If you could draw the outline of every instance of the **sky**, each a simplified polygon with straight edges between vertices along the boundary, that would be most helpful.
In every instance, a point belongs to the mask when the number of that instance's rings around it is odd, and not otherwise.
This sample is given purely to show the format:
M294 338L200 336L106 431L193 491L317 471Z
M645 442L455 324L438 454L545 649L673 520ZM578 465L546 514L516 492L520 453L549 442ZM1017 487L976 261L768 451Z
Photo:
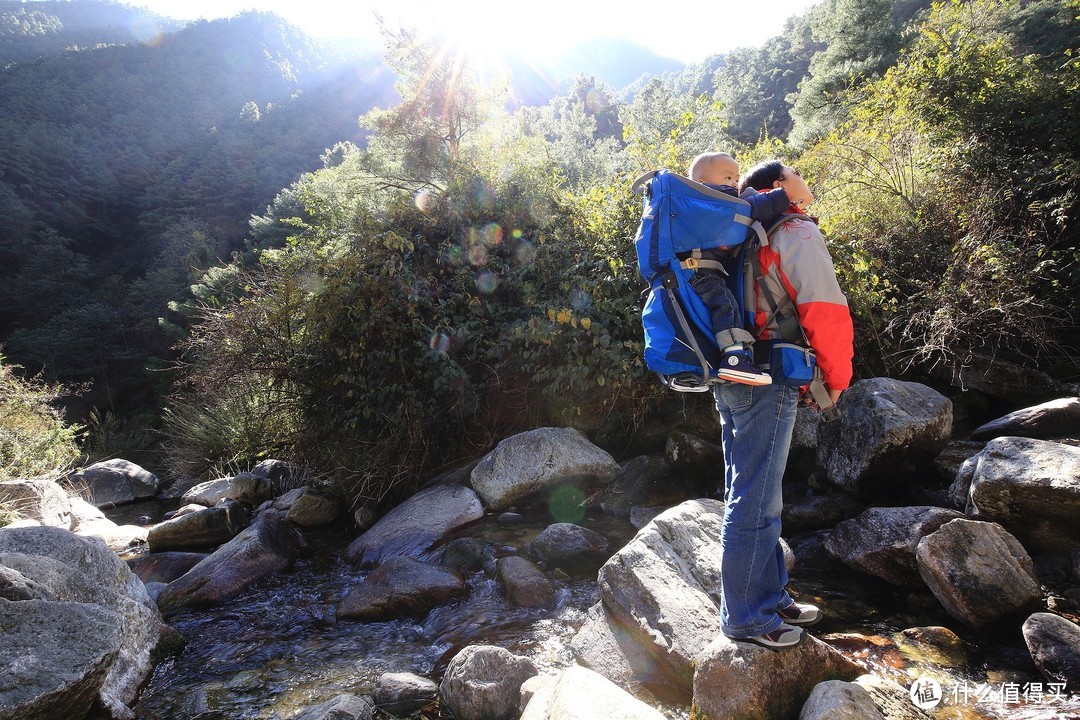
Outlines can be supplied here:
M493 53L513 49L529 57L548 58L569 46L590 37L624 37L639 43L662 55L688 63L698 62L709 56L739 47L758 46L781 32L787 19L822 0L770 0L761 3L750 0L686 0L668 10L663 4L585 0L311 0L128 0L127 4L147 8L158 14L182 20L226 18L253 9L277 13L315 37L374 36L374 12L379 12L391 24L436 28Z

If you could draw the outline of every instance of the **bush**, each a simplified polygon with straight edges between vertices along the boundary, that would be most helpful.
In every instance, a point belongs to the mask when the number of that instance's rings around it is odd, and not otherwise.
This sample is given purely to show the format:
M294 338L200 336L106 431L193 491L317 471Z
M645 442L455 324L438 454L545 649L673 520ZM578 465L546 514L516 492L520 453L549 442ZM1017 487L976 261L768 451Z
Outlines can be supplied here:
M43 476L58 478L70 469L80 454L77 441L81 428L65 423L54 403L64 392L62 388L37 381L20 379L15 373L17 366L6 365L0 355L0 480Z

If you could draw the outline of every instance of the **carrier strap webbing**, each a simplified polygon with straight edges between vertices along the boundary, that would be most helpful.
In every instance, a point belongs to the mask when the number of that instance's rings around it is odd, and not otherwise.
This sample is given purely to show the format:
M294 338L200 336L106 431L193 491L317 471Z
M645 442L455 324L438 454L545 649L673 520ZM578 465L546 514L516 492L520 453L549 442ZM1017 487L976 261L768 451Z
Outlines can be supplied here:
M687 346L694 352L702 366L702 374L707 383L712 377L709 364L696 340L692 329L682 309L680 301L674 290L678 287L678 278L674 272L670 271L663 276L662 285L669 294L669 299L687 341Z

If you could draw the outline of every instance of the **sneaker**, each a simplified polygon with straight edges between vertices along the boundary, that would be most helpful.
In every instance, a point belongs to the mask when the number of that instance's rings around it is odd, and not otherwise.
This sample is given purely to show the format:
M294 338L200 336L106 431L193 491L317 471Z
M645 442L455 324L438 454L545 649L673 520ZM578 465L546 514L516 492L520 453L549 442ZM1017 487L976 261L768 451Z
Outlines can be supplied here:
M822 620L822 613L820 609L814 605L799 603L794 601L785 608L778 608L777 613L786 624L803 627L813 625Z
M783 649L797 646L803 641L805 634L801 628L783 623L773 631L749 638L740 638L739 641L755 643L770 649Z
M770 375L755 365L748 351L742 350L735 350L723 354L719 370L717 375L719 379L737 383L758 386L768 385L772 383L772 379Z

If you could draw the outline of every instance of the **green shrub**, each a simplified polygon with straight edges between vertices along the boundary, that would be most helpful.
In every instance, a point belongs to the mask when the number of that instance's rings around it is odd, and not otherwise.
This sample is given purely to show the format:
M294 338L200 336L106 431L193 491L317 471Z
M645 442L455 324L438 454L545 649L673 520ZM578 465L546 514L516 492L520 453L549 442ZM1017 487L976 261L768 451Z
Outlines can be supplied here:
M57 478L69 470L80 454L77 441L81 428L64 423L61 411L53 404L65 392L59 386L49 385L33 379L25 380L15 375L16 366L4 365L4 359L0 355L0 480L45 476Z

